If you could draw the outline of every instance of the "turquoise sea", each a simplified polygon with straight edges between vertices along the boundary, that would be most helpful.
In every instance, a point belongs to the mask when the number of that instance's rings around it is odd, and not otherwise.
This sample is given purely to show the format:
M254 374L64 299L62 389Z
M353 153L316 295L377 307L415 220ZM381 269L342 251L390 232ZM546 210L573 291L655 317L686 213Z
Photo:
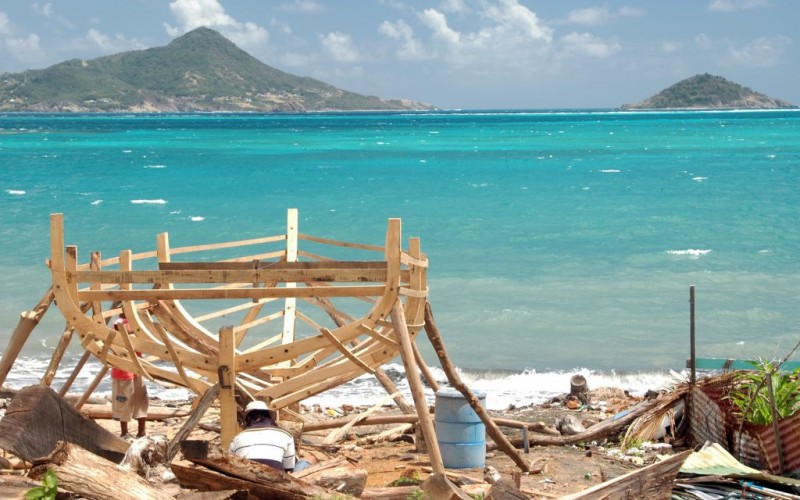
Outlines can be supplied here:
M580 370L591 372L590 383L652 384L671 370L682 371L689 353L689 285L696 285L697 352L700 357L783 357L800 339L800 111L635 113L591 110L408 113L151 115L0 114L0 274L0 348L4 349L21 311L33 307L50 284L44 261L49 255L49 213L64 213L67 244L77 245L83 261L92 249L111 257L123 249L142 251L154 248L156 234L168 230L173 247L283 233L287 207L300 209L300 232L342 240L382 245L388 217L402 217L404 237L419 236L429 260L430 302L451 356L475 386L499 390L502 402L526 400L548 389L563 391L570 386L557 377ZM7 383L14 386L40 376L65 323L52 308L30 341ZM424 354L434 362L427 341L420 341Z

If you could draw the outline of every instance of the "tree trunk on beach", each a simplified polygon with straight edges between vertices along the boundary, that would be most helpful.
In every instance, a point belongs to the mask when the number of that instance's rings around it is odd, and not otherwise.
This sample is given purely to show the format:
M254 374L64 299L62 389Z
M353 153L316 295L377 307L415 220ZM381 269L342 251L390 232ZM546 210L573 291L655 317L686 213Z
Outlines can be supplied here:
M114 463L97 456L75 445L59 442L55 450L48 456L35 462L29 477L40 479L49 468L57 475L59 488L75 493L90 500L105 500L112 497L116 500L135 500L146 498L156 500L169 499L173 496L164 493L155 486L151 485L137 474L120 468Z

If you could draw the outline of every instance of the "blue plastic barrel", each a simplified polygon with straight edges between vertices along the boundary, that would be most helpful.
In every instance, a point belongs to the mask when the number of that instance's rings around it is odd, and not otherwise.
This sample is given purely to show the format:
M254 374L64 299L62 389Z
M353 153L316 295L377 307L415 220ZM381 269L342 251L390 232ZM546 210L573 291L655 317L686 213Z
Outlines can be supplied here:
M485 440L485 427L464 396L458 391L452 388L445 388L435 392L435 430L445 468L483 468L485 464L486 445ZM482 406L485 410L485 393L478 391L472 391Z

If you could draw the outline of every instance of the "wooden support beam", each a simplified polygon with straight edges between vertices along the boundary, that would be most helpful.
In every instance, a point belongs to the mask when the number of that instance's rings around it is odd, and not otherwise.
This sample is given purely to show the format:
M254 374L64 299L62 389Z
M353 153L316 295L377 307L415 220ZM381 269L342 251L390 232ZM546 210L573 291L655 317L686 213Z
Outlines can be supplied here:
M54 299L52 287L50 287L32 310L21 313L20 319L11 336L5 350L0 358L0 387L4 383L8 374L31 333L41 320Z
M470 389L464 384L447 355L443 341L434 320L429 302L425 307L425 329L437 355L451 385L462 394L485 426L488 433L503 452L513 460L522 471L530 472L530 465L492 420Z
M404 364L407 377L419 419L419 423L426 441L431 463L434 473L444 475L445 470L441 453L436 437L433 422L427 409L428 405L424 395L422 384L414 358L411 346L411 339L405 324L405 315L402 303L399 299L392 310L391 315L396 335L400 345L400 353Z
M325 297L352 297L383 296L386 288L382 285L363 286L353 285L345 286L320 286L289 289L281 287L248 288L244 289L222 288L215 289L207 288L153 289L82 291L78 293L79 300L88 302L101 300L108 301L137 300L152 301L163 300L197 300L230 299L259 299L296 297L300 298L320 296Z
M220 393L220 385L217 383L206 390L196 407L194 408L191 416L173 437L168 446L166 459L166 463L170 463L180 448L180 443L185 440L208 409L218 397Z
M218 365L219 382L220 390L219 398L221 406L220 412L221 432L221 445L226 449L239 430L237 415L237 406L235 394L236 380L235 353L235 341L233 327L225 326L220 331L219 335L220 339Z

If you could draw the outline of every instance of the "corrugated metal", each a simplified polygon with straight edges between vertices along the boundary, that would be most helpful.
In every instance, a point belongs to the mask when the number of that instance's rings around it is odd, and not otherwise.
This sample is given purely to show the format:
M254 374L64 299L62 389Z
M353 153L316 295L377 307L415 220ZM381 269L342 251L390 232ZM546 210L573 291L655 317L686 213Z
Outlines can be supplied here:
M745 425L743 429L744 435L740 440L738 434L739 423L731 413L731 406L726 397L731 381L731 373L698 384L691 392L692 402L690 413L690 434L695 444L701 445L706 442L719 443L723 445L733 444L733 454L746 465L768 470L774 474L780 474L780 470L775 436L772 426L763 426ZM779 422L779 427L784 463L783 474L800 473L800 413Z
M778 425L784 464L784 473L800 473L800 412L791 417L779 421ZM769 426L746 426L745 431L754 436L760 441L764 464L771 472L776 474L780 473L778 454L778 448L775 434L771 425Z
M724 416L718 405L702 390L696 387L691 392L690 431L692 440L696 444L701 445L707 442L714 443L726 443L725 421Z

